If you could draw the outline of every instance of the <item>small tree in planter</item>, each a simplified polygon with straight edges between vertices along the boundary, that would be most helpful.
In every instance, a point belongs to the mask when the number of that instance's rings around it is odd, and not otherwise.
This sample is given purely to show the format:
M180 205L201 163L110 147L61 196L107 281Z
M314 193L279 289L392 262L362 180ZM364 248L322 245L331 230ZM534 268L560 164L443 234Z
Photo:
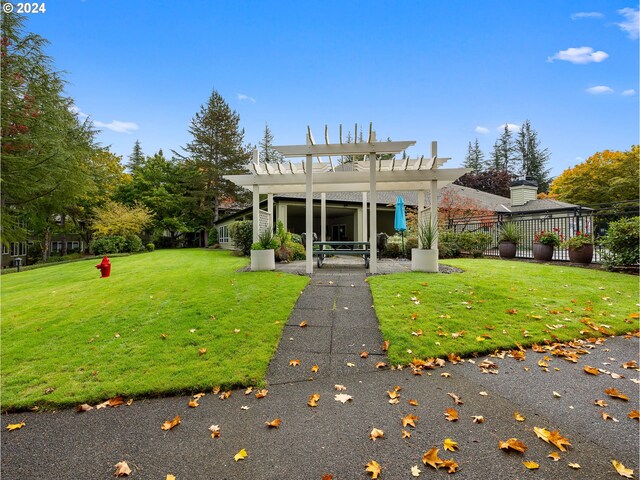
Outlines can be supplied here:
M507 222L501 225L499 233L499 257L510 259L515 258L517 245L522 239L522 234L516 223L512 222Z
M438 232L438 223L429 219L423 219L418 222L417 231L420 248L412 248L411 257L411 267L412 271L434 272L438 272L438 248L433 248L437 240Z
M270 270L275 270L275 249L277 244L270 230L265 230L258 236L258 242L253 243L251 246L251 271Z
M562 247L568 248L570 263L590 264L592 260L594 248L592 235L587 233L582 233L578 230L575 235L562 243Z
M535 235L533 246L533 255L534 259L542 261L550 261L553 257L554 248L560 245L562 241L562 235L558 233L558 229L554 227L553 231L547 231L543 230Z

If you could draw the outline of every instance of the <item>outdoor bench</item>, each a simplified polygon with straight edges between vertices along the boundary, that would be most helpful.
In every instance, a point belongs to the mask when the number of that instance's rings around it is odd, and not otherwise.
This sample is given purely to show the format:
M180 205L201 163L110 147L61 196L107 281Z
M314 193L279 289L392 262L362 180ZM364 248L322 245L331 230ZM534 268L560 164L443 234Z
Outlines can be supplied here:
M313 250L313 255L317 257L317 264L318 268L322 268L325 257L333 255L362 256L364 259L364 264L365 268L369 268L370 250L370 242L336 241L326 241L324 242L313 242L313 246L318 248ZM332 249L327 249L324 247L329 247Z

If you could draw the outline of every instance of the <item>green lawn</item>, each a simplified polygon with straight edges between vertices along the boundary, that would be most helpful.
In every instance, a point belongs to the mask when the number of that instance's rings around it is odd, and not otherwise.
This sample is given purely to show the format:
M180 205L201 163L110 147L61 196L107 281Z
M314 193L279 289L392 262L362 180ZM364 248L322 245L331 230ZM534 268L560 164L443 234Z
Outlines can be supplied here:
M237 269L247 265L247 259L232 256L229 252L189 249L162 251L112 259L112 276L101 280L93 262L80 262L2 276L2 353L1 405L3 409L21 409L35 405L64 406L95 402L120 394L133 397L196 391L218 385L228 387L259 383L263 380L269 360L275 351L284 325L308 278L272 272L237 273Z
M409 273L370 277L376 311L384 338L390 341L389 359L392 364L408 364L414 356L424 358L436 356L442 357L452 352L464 355L486 352L555 339L568 340L578 337L603 336L580 321L586 319L612 333L620 334L638 330L638 277L579 268L521 262L480 259L457 259L444 262L466 271L459 274L431 274ZM420 330L423 334L419 336L411 334Z

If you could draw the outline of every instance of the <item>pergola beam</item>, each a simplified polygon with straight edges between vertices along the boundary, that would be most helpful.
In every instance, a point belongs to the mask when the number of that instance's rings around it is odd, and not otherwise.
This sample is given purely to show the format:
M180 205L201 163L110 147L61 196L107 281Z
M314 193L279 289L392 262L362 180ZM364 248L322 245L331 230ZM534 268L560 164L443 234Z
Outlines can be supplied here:
M377 154L394 154L399 153L416 143L415 141L392 141L388 142L356 143L305 145L277 146L273 148L285 157L306 157L306 155L321 156L326 156L333 155L337 156L352 155L366 155L373 151Z

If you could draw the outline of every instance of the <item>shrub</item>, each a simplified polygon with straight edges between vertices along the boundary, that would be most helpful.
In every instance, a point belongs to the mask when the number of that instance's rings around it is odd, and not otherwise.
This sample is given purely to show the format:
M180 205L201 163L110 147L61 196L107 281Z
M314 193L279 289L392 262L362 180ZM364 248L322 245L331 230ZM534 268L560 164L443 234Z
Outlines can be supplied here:
M270 230L265 230L259 234L258 238L258 242L253 243L251 247L252 250L263 250L274 249L278 246L275 238Z
M402 256L402 247L401 243L389 242L386 247L386 248L382 253L383 258L398 258Z
M418 238L416 237L410 237L406 239L405 243L405 247L408 254L410 254L411 250L414 248L418 248Z
M457 243L461 250L470 254L475 258L483 256L484 250L492 243L492 236L486 233L478 232L465 232L457 234Z
M291 241L295 243L297 243L301 245L303 244L302 241L301 235L293 233L291 233Z
M291 260L305 260L306 256L305 247L301 244L294 241L294 242L289 243L287 247L290 251L291 256Z
M439 233L438 242L438 246L439 258L443 259L450 258L455 258L459 257L461 252L459 247L458 242L457 234L449 230L444 230Z
M217 227L214 226L209 230L208 235L208 246L211 246L219 243L218 231Z
M253 221L237 221L230 224L229 231L230 237L236 248L241 251L244 256L249 255L253 241Z
M90 251L97 256L123 252L127 242L125 238L121 236L104 236L95 239L90 242Z
M146 246L147 251L152 252L155 250L155 245L152 243L148 243Z
M142 242L140 238L136 235L127 235L124 247L122 251L127 252L133 253L143 251L144 247Z
M637 265L640 261L640 240L639 236L640 224L640 217L633 217L631 218L624 218L610 223L607 233L600 241L605 250L603 252L603 262L607 267L612 266L626 266Z

